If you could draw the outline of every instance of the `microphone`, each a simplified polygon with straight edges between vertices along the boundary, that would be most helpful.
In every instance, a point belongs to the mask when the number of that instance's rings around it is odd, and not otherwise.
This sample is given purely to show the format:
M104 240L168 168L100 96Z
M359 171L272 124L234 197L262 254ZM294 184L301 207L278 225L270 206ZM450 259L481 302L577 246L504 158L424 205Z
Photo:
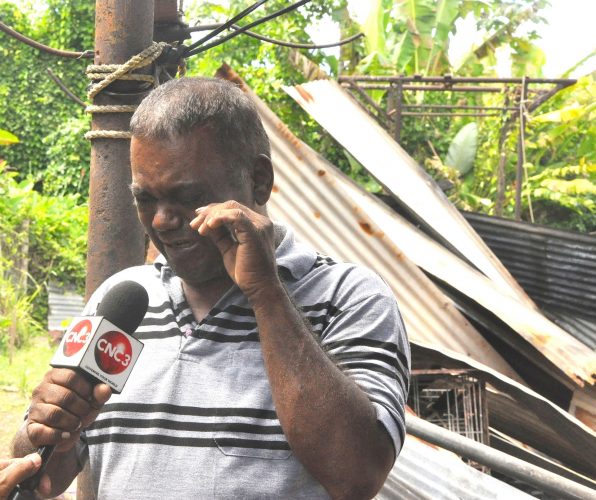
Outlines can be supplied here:
M143 347L143 343L131 336L139 326L147 311L149 301L147 292L144 287L132 280L119 283L109 290L99 305L95 316L80 317L74 318L62 339L61 343L50 363L54 367L70 368L81 372L94 384L102 382L108 384L115 393L121 392ZM45 445L36 450L42 456L42 465L35 475L23 481L12 490L7 500L22 500L36 498L34 491L55 449L55 445Z

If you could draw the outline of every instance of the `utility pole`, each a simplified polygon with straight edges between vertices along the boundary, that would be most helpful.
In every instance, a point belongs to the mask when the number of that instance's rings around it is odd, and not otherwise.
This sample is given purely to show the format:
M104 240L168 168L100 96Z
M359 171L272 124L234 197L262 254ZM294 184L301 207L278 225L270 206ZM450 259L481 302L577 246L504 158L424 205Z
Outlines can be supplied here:
M131 178L129 148L131 143L129 139L97 138L92 140L89 206L89 220L86 295L87 299L107 277L129 266L143 264L145 244L144 232L137 218L129 188ZM95 45L95 65L121 64L151 45L153 38L154 0L96 0ZM136 81L116 81L94 98L94 105L137 105L146 94ZM92 130L128 130L131 113L98 113L93 115ZM144 72L149 72L151 68L145 68Z

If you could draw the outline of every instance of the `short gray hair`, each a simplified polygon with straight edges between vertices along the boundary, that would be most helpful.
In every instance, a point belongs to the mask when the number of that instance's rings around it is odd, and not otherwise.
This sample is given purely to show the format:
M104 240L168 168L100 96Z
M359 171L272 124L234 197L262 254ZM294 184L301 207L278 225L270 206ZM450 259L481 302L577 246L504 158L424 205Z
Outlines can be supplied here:
M130 125L132 135L141 138L165 140L188 134L194 127L209 126L213 134L219 154L246 168L260 153L270 157L270 143L254 103L238 86L225 80L213 78L190 78L186 77L169 81L152 91L141 103L132 117Z

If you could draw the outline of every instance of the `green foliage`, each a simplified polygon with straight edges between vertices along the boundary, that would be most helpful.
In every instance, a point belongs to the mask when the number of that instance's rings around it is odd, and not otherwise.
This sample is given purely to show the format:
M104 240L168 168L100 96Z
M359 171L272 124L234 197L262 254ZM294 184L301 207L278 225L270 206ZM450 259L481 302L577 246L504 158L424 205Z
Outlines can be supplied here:
M511 47L511 76L540 77L546 55L534 44L538 34L517 29L528 21L541 22L540 11L548 4L548 0L449 1L407 0L402 1L374 0L370 16L363 27L368 39L365 52L357 66L357 73L378 75L413 74L430 75L495 76L496 51L501 47ZM594 176L595 128L592 124L595 91L593 85L583 78L574 88L565 90L546 103L532 119L525 134L525 177L523 187L522 218L554 226L581 231L594 231ZM499 146L505 117L484 118L476 124L469 122L476 118L403 116L400 143L448 192L450 199L460 208L494 214L498 195L497 168L500 158ZM511 106L515 99L511 94L471 94L444 92L405 93L404 102L411 105ZM482 40L459 61L449 61L449 42L456 29L456 21L472 16ZM504 215L513 216L515 204L515 175L517 159L517 134L514 126L504 143L505 168ZM368 93L377 103L388 107L386 92L376 90Z
M522 219L555 227L583 232L593 232L596 228L596 128L593 124L596 87L592 77L588 76L580 79L575 85L560 92L540 107L529 120L524 137L525 152L524 177L522 188ZM449 197L461 208L494 214L497 192L497 181L496 168L499 161L498 142L503 120L489 118L479 123L479 147L474 171L466 175L461 185ZM514 213L515 177L517 154L518 129L514 126L505 143L505 196L504 215L512 217ZM503 96L494 95L485 98L486 105L504 105Z
M45 323L47 298L45 292L45 286L50 279L60 284L77 285L81 290L84 282L86 243L87 209L80 202L78 195L67 195L60 197L51 197L35 192L33 179L29 177L19 181L16 172L6 171L6 164L0 164L0 351L7 345L8 331L11 324L17 324L17 344L25 342L32 334L41 332Z
M83 73L86 61L61 59L41 52L0 33L0 71L3 76L0 86L0 123L7 124L22 141L2 150L0 156L7 160L0 168L0 353L6 348L10 326L16 326L16 346L24 344L33 336L45 330L47 307L46 283L50 280L82 289L84 282L87 212L84 202L87 196L90 145L83 138L84 131L88 129L88 119L76 104L68 100L46 73L46 68L51 67L75 94L82 96L87 83ZM42 15L35 15L33 10L19 10L12 2L0 0L0 19L20 32L49 46L73 50L84 50L93 46L93 32L94 4L93 0L75 1L47 0L47 8Z
M46 157L48 162L43 177L43 191L57 195L76 193L86 199L89 187L89 154L88 143L81 147L81 138L90 128L90 119L88 115L80 114L66 118L60 128L51 132L43 139L43 143L46 147Z
M533 209L535 220L558 227L569 228L584 232L592 232L596 230L596 126L594 126L596 87L593 76L587 76L578 80L576 84L562 91L540 108L541 113L530 120L526 137L526 164L529 176L523 192L533 200ZM526 203L524 209L528 212L530 208Z
M284 85L292 85L304 82L305 78L290 62L290 49L259 41L244 35L240 35L225 44L188 59L188 75L213 76L216 70L226 61L289 127L294 133L316 150L322 152L332 162L347 172L352 169L340 146L280 88ZM330 16L342 17L338 14L345 8L345 0L326 1L322 0L315 0L295 11L254 29L260 34L276 39L306 43L313 43L307 29L321 19ZM187 11L187 19L192 26L198 19L203 24L224 21L253 2L244 0L227 3L203 1L196 3L194 8ZM334 75L337 70L337 59L318 50L308 51L308 57ZM287 2L279 0L272 0L251 15L251 20L287 6Z
M0 387L4 387L17 389L19 394L29 397L32 391L42 378L45 373L48 369L49 362L53 354L55 348L45 339L37 339L16 352L12 363L8 363L8 357L0 355Z
M55 164L48 173L47 168L53 159L48 156L48 142L56 142L63 132L65 123L81 115L80 108L66 97L46 73L46 68L51 68L75 94L83 97L87 83L84 76L85 60L62 59L41 52L0 33L0 119L0 124L8 124L22 142L1 153L21 179L30 174L38 183L35 188L49 194L65 192L87 195L87 183L80 181L82 168L88 169L90 146L81 136L61 140L63 144L68 142L69 156L81 158L79 162L63 162L63 171L58 171ZM10 1L0 0L0 19L18 31L47 45L63 49L84 50L93 47L94 15L94 2L90 0L71 1L47 0L48 9L40 16L35 16L33 11L21 10ZM59 182L55 178L56 174L60 176Z
M528 20L539 20L540 12L548 0L371 0L371 15L362 28L368 38L342 48L338 57L322 50L302 51L334 77L340 72L385 75L400 74L494 76L495 50L506 45L512 48L512 74L539 76L545 56L534 45L535 33L520 34L519 27ZM81 202L88 194L89 144L82 137L89 120L45 75L45 67L51 67L78 96L85 95L84 61L58 59L39 52L0 34L0 124L8 123L22 141L1 153L17 173L14 182L26 179L32 191L58 195L79 193ZM585 82L558 94L539 110L529 124L527 133L523 217L529 221L531 207L535 220L556 226L588 231L594 230L593 192L594 128L592 124L594 88ZM452 186L449 196L459 207L493 213L497 194L496 169L499 159L499 135L504 120L490 117L477 122L477 158L471 170L473 118L425 117L404 116L401 145L436 178ZM289 49L261 42L242 34L223 45L189 59L188 74L212 76L221 63L227 62L299 137L373 192L382 188L338 144L281 90L282 85L302 83L305 79L289 60ZM48 9L36 18L31 10L20 12L9 0L0 0L0 18L16 29L51 46L81 51L93 47L94 0L47 0ZM315 0L294 12L255 28L258 33L277 39L312 42L310 34L320 20L330 18L339 25L343 37L361 29L349 17L345 0ZM189 24L222 22L253 2L249 0L212 1L185 2ZM503 106L505 96L440 92L404 93L407 104L454 104ZM449 61L449 43L456 30L456 22L472 15L482 39L459 61ZM510 133L505 146L505 215L513 213L516 152L516 133ZM283 0L272 0L250 15L251 20L288 5ZM369 94L380 104L387 105L387 94L377 90ZM467 149L467 161L454 159ZM68 273L72 270L67 264L55 273ZM468 141L463 141L459 131L466 131ZM464 165L460 173L449 167Z
M473 167L477 149L478 133L478 126L474 121L463 126L458 132L451 143L445 160L445 164L456 169L462 175L468 173Z

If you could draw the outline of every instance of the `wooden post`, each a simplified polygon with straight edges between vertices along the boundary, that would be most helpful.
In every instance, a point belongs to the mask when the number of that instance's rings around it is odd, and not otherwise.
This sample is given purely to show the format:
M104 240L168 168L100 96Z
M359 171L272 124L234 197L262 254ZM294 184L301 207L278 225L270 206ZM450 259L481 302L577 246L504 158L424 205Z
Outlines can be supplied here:
M89 208L89 222L86 293L87 299L105 279L124 268L143 263L145 250L144 233L136 214L128 187L131 180L130 168L129 139L92 139ZM95 64L121 64L151 45L153 37L154 0L96 0ZM130 105L139 103L145 94L139 91L138 82L120 81L111 85L108 92L103 91L93 100L96 105ZM131 113L103 113L93 115L92 130L128 130Z

